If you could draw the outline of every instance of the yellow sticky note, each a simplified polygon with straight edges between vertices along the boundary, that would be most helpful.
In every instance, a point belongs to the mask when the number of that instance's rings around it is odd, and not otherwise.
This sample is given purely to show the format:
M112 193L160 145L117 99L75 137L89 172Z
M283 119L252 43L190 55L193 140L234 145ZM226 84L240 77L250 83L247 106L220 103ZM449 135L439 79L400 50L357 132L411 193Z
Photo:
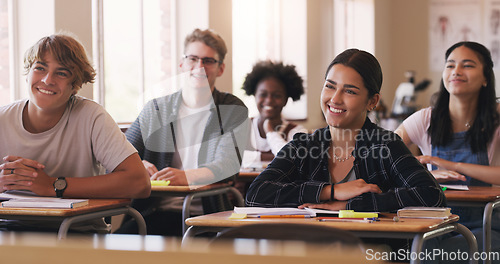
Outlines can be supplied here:
M232 215L228 218L231 219L243 219L247 218L247 215L246 214L236 213L232 213Z
M356 212L353 210L339 210L339 218L371 218L378 217L378 213L360 212Z
M162 180L151 180L151 185L154 186L168 186L170 184L170 180L166 181Z

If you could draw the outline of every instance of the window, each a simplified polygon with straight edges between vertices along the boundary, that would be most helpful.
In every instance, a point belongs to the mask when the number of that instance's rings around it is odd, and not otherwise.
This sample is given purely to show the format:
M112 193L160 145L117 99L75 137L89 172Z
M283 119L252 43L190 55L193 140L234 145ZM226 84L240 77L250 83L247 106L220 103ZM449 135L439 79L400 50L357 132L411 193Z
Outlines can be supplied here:
M94 61L100 61L99 83L97 85L95 99L102 104L117 122L129 122L135 120L146 101L158 96L158 86L167 81L170 76L176 73L172 70L176 65L176 59L173 51L175 46L172 40L172 33L174 17L172 5L176 4L174 0L96 0L94 4L100 14L97 18L98 29L96 29L98 46Z
M0 0L0 57L2 58L0 61L0 105L6 105L12 101L13 95L11 91L10 76L11 71L9 66L10 62L10 45L9 22L10 18L9 9L9 2L6 0Z
M245 95L241 88L246 75L251 71L253 66L257 61L269 59L275 61L282 61L286 64L295 64L298 73L304 80L304 88L306 84L307 53L306 12L306 0L233 0L233 73L233 93L243 100L249 109L249 116L258 116L254 97ZM306 94L304 94L299 101L294 102L290 99L282 112L283 116L288 119L294 120L307 118Z
M351 48L358 48L374 54L375 48L374 39L375 41L374 30L374 0L334 0L334 40L335 54L339 54L346 49Z

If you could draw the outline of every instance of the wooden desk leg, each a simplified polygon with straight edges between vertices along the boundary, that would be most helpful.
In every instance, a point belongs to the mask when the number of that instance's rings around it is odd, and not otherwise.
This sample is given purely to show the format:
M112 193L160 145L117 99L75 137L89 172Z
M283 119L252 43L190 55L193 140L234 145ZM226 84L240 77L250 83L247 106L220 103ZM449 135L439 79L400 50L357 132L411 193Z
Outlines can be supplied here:
M491 251L491 227L492 223L491 222L493 211L499 204L500 206L500 200L497 200L493 202L490 202L486 205L484 209L483 222L483 251L487 253L488 254L488 256ZM484 263L486 264L490 264L491 263L491 259L487 258Z

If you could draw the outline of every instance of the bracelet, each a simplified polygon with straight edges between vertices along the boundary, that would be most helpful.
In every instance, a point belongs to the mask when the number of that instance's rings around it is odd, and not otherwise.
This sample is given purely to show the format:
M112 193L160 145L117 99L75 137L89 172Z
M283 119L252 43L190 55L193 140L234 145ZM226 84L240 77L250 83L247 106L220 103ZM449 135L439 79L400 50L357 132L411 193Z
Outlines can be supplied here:
M331 187L330 201L334 201L335 200L334 197L334 184L332 184Z

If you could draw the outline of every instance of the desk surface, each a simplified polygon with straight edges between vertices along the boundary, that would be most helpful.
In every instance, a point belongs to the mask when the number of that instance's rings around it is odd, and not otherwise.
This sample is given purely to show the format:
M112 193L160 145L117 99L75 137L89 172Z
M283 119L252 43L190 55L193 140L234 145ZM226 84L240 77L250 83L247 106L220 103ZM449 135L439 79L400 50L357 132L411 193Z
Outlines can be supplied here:
M300 223L321 225L325 225L351 231L405 232L418 233L422 233L434 230L446 224L456 222L458 221L459 217L455 215L445 220L441 219L402 219L398 222L394 222L393 219L394 214L389 214L381 215L381 221L377 221L372 223L340 222L321 222L314 218L306 218L302 219L292 218L258 218L234 219L229 219L229 217L234 211L227 211L189 218L188 218L185 223L190 226L217 227L233 227L257 223L274 223L278 222L283 223Z
M124 207L131 203L131 199L89 199L89 203L88 205L72 209L65 209L43 208L14 208L0 207L0 218L9 216L47 216L66 217L84 214L86 213L109 209Z
M285 264L322 263L331 263L333 256L338 263L366 263L366 255L347 251L343 248L336 251L320 251L307 245L307 243L250 240L218 245L211 244L205 239L196 239L186 246L182 245L179 239L157 236L119 235L90 235L72 236L63 241L57 240L54 235L41 233L0 232L0 253L3 263L23 263L56 264L62 263L83 264L92 263L96 264L123 263L164 263L166 259L170 263L200 263L200 259L207 264L234 263L262 263ZM381 261L373 260L369 263L381 263Z
M444 191L446 198L450 201L458 201L481 202L489 202L494 201L500 198L500 187L491 187L469 186L469 190L465 191L459 190L448 190Z

